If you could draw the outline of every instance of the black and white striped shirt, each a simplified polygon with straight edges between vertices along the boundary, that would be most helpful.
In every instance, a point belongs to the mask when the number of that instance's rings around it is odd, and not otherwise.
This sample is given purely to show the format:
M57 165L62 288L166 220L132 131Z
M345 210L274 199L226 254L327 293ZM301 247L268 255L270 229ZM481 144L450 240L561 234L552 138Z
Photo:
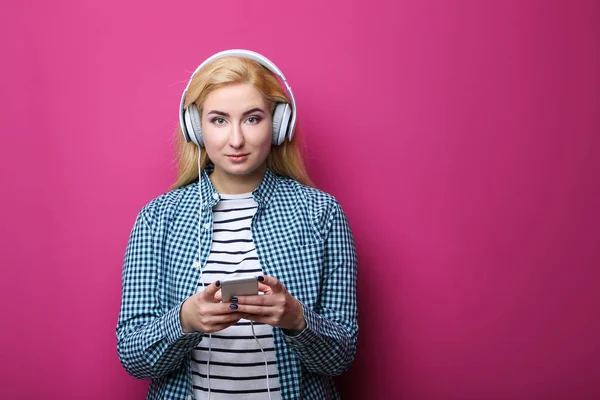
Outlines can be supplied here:
M254 332L264 351L264 356L252 332L250 321L242 319L235 325L205 337L192 352L192 367L194 395L196 399L208 399L208 389L210 384L211 400L269 399L265 362L266 355L271 399L280 399L280 388L274 350L272 327L266 324L254 323ZM252 237L250 224L257 209L257 204L250 193L238 195L221 195L221 200L213 209L213 238L210 255L203 270L202 279L197 290L201 291L213 281L240 276L261 275L262 271Z

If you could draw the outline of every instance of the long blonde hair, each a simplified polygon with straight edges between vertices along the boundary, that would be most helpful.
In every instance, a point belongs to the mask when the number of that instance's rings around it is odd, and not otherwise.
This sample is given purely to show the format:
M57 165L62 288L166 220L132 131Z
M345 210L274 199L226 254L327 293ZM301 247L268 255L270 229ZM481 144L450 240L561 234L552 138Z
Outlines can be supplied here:
M276 77L268 70L257 62L241 57L222 57L208 64L195 74L188 89L185 102L185 108L194 102L201 115L204 101L211 92L228 85L243 83L251 85L263 94L271 114L278 102L290 103ZM300 150L298 128L296 127L293 139L278 146L272 144L267 160L267 167L276 174L294 179L303 184L314 186L306 171ZM186 142L179 125L176 134L176 151L177 177L172 189L176 189L198 180L199 174L197 162L199 149L197 145L192 142ZM200 165L203 170L211 162L206 152L202 151Z

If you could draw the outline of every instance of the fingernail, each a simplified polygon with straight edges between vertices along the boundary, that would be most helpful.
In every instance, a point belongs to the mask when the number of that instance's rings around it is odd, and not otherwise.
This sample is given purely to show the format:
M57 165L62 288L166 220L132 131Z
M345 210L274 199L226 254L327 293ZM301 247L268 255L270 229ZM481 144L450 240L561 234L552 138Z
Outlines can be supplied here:
M234 310L238 309L238 305L236 304L231 304L229 307Z
M262 276L258 276L257 279L258 281L263 282L264 281L264 277Z
M215 283L216 286L219 287L220 287L220 283L221 284L219 280L218 279Z
M238 302L238 298L237 297L233 297L229 300L233 303L237 303Z

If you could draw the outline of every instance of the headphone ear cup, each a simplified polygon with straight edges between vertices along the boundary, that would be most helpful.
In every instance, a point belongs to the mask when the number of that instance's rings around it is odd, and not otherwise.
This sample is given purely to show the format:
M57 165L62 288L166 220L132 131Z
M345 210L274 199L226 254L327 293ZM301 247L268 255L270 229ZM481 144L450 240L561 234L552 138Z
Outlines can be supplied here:
M277 103L273 115L273 124L272 139L272 143L276 145L281 145L285 141L286 135L287 130L289 125L291 114L291 109L289 104L285 103Z
M191 126L188 129L190 136L194 136L196 140L194 140L197 145L202 147L204 145L201 126L200 118L200 114L196 105L196 104L192 103L188 108L186 112L189 117L189 122ZM188 122L186 119L186 123Z
M184 138L185 141L188 142L192 141L192 139L188 132L189 132L190 124L188 124L189 117L187 115L187 111L185 110L184 109L182 113L183 119L182 118L183 123L181 124L181 128Z

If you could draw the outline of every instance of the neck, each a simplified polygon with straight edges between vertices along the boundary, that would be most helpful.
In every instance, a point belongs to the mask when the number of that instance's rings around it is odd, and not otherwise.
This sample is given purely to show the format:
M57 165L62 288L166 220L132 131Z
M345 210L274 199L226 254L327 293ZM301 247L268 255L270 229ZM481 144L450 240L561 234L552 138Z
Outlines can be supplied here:
M267 169L266 163L249 174L238 175L225 173L216 167L210 176L210 179L213 185L218 192L224 194L237 194L250 193L259 186Z

